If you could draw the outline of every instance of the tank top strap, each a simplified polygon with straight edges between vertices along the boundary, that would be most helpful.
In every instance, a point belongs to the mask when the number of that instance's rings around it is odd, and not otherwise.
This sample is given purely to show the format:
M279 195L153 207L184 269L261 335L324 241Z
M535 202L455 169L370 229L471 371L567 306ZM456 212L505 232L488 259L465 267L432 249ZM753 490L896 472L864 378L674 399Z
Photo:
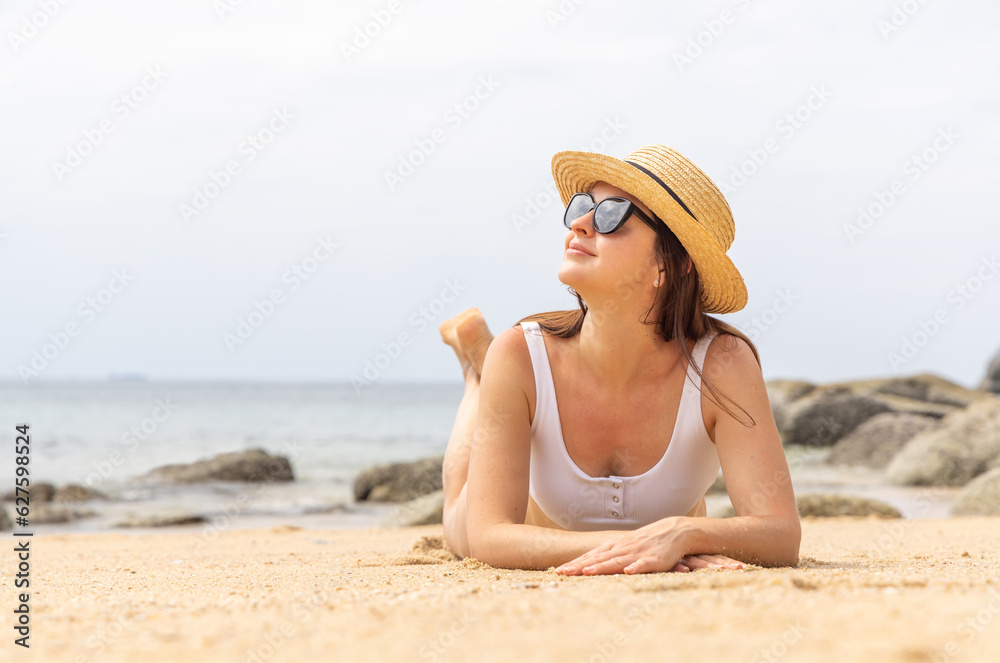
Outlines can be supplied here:
M534 377L536 397L534 415L531 425L531 431L536 431L544 422L545 418L550 416L553 410L555 393L550 366L541 329L537 321L527 321L519 324L523 330L528 348Z
M698 340L692 352L694 362L697 366L699 370L704 371L704 365L707 354L708 347L717 334L715 331L709 331ZM688 366L688 375L694 389L696 391L700 390L702 379L691 366Z

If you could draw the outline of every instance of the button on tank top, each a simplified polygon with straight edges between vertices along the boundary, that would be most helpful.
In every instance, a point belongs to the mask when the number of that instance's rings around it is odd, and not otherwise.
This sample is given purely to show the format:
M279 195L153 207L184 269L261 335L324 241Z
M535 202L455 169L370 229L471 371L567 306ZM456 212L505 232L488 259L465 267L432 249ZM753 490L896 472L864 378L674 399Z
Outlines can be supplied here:
M700 378L689 365L671 439L664 454L654 467L639 476L592 477L581 470L568 454L563 437L551 369L541 329L536 321L521 322L530 355L536 387L536 405L531 427L529 494L545 515L562 528L577 531L614 530L632 530L668 516L683 516L691 511L717 478L720 467L717 451L706 430L701 408ZM717 333L709 332L696 343L692 354L699 368L703 368L708 345Z

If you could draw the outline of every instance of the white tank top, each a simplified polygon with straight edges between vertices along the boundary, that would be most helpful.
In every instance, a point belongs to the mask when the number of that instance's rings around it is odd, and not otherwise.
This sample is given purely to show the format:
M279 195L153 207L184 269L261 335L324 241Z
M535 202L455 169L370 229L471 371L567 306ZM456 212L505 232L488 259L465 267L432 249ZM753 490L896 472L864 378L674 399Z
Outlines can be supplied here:
M562 528L577 531L614 530L633 530L668 516L684 516L692 510L716 479L720 468L716 447L712 442L705 427L701 407L700 378L689 365L672 436L664 454L654 467L641 475L627 476L592 477L581 470L569 455L564 442L552 375L542 331L536 321L521 322L531 359L536 387L536 405L531 427L529 494L545 515ZM708 345L717 333L709 332L698 341L693 350L693 357L699 368L703 368Z

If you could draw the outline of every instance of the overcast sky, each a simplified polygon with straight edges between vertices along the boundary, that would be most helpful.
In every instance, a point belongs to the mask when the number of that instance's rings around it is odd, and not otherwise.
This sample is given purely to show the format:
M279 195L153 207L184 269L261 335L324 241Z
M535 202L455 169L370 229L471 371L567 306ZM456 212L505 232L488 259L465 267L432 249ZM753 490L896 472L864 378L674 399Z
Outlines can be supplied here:
M746 330L758 342L766 378L800 378L819 382L929 371L973 387L1000 346L1000 224L994 195L1000 173L1000 46L994 36L1000 8L989 0L953 3L738 1L695 3L564 1L343 3L186 0L149 3L96 0L84 3L7 2L0 16L0 117L0 243L1 379L32 382L137 373L161 380L350 380L372 362L381 381L459 381L458 364L435 330L443 319L476 305L496 332L532 313L577 305L556 277L565 233L551 183L550 157L563 149L593 149L620 157L645 144L664 143L686 154L725 189L737 226L730 255L749 286L745 310L719 317Z

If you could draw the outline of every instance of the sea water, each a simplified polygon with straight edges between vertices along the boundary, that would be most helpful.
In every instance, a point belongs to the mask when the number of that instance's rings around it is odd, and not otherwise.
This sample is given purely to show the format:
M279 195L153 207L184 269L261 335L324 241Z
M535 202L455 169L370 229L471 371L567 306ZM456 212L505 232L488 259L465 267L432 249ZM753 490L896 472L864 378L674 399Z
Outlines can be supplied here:
M352 482L358 473L373 465L414 460L444 453L463 389L461 384L374 384L358 393L350 384L175 383L125 380L118 381L21 384L0 383L0 442L10 450L18 423L31 425L31 482L74 483L95 489L112 499L79 504L97 514L71 523L31 526L36 532L108 530L129 517L168 514L197 514L224 527L284 524L335 528L379 525L395 506L353 502ZM877 498L892 504L907 517L946 517L954 494L938 490L928 499L920 489L885 486L880 470L830 466L823 462L829 449L785 448L795 493L837 491ZM221 453L256 448L288 457L296 480L255 485L237 482L160 486L136 483L136 478L155 467L175 463L191 463ZM13 453L4 453L0 462L0 493L14 490ZM725 494L707 496L708 511L730 504Z

